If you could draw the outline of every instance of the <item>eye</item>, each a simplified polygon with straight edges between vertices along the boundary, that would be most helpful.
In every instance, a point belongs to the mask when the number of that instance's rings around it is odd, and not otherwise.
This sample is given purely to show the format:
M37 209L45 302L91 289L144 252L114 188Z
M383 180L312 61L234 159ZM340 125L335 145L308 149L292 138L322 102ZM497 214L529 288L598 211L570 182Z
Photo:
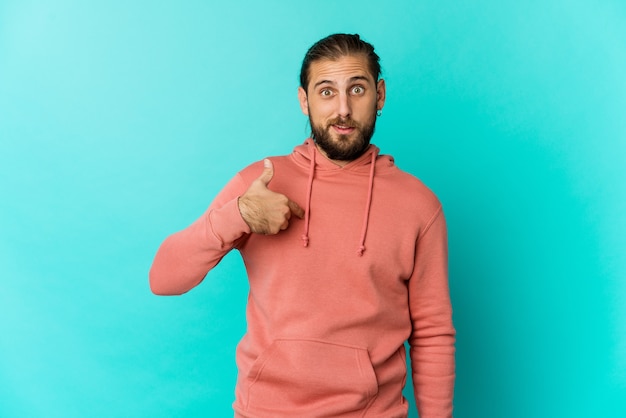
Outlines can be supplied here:
M320 91L320 95L323 97L328 97L332 96L332 91L329 89L323 89Z
M364 93L365 89L361 86L354 86L352 89L352 93L356 95L360 95Z

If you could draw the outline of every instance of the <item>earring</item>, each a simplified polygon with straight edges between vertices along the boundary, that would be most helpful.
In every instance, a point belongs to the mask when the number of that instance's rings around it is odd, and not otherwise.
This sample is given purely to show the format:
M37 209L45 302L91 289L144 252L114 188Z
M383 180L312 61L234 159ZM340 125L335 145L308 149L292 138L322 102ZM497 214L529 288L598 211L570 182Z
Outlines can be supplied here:
M382 109L378 109L376 113L376 114L379 118L382 114Z

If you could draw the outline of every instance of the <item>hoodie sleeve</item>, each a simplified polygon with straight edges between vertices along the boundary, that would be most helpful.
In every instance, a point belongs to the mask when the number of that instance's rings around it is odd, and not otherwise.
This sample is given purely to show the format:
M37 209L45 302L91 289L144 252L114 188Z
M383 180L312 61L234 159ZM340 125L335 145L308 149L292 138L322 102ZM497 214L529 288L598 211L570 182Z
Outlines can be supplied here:
M211 269L251 231L241 216L238 206L238 198L248 187L238 173L217 196L204 214L188 227L167 237L158 249L149 273L150 287L153 293L160 295L179 295L188 291L200 283Z
M409 299L413 330L409 339L412 373L416 403L420 418L451 418L455 375L455 361L454 356L455 332L452 322L452 311L449 293L447 259L447 235L444 215L440 206L427 227L418 240L414 271L409 283Z

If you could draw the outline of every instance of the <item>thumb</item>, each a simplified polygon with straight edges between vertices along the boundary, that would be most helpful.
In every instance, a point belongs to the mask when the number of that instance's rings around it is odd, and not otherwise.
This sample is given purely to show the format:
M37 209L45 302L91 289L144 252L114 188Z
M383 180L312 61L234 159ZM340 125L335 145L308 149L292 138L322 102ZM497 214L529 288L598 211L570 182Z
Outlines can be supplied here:
M263 164L264 162L264 169L261 175L258 179L265 185L267 186L273 178L274 172L273 166L272 162L268 159L264 159Z

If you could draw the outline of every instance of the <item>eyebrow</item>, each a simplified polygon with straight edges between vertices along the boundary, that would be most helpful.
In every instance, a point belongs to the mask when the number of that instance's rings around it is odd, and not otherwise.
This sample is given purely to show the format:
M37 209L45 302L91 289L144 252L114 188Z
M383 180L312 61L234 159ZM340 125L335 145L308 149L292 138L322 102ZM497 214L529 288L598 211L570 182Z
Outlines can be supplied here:
M368 77L361 75L358 76L350 77L349 82L352 83L356 81L369 81ZM322 80L314 84L314 89L321 85L325 84L329 84L333 85L337 83L330 80Z

